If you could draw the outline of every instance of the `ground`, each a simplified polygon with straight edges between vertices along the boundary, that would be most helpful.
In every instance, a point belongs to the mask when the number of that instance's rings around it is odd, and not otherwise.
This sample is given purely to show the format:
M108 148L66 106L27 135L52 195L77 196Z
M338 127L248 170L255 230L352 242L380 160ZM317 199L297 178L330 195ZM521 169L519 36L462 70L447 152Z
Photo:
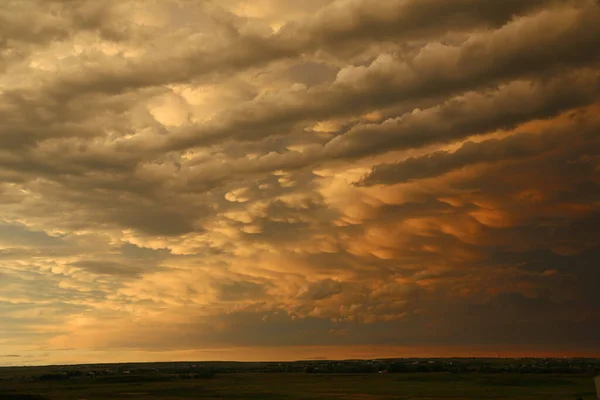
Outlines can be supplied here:
M90 379L53 382L0 381L0 400L11 399L20 400L20 397L7 397L20 394L41 395L48 400L80 400L129 399L134 400L157 399L165 400L210 399L348 399L361 400L372 399L417 400L452 399L460 400L491 399L536 400L542 399L573 400L580 398L586 400L595 399L593 378L578 375L532 374L481 374L477 373L463 374L438 373L415 374L316 374L294 373L234 373L230 374L219 374L209 379L185 380L162 382L104 382Z

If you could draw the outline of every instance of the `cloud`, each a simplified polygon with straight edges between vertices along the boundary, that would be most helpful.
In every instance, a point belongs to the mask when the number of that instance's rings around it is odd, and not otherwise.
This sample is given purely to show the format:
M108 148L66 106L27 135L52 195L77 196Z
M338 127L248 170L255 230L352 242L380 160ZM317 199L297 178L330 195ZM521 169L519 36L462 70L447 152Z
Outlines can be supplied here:
M299 295L300 298L310 300L322 300L330 298L337 294L341 292L342 285L339 282L329 279L323 280L309 284Z
M374 167L372 172L361 181L361 185L401 183L413 180L434 177L462 168L482 163L495 163L537 157L561 147L566 147L573 143L592 141L595 135L597 120L590 125L578 124L574 121L567 129L536 134L517 133L502 139L491 139L480 142L467 142L454 152L440 151L416 158L412 157L400 163L379 165Z
M332 87L316 87L311 90L293 87L289 90L258 97L253 101L231 109L219 119L218 123L200 127L176 136L168 148L177 149L206 144L232 137L242 140L252 140L273 134L284 127L293 128L292 122L305 119L318 119L328 116L369 111L374 108L402 102L422 100L426 98L468 89L478 89L482 83L488 85L520 77L526 77L534 72L541 73L574 66L593 65L597 60L592 53L573 53L572 43L576 42L587 48L595 48L598 44L590 33L597 26L594 22L598 10L595 5L580 9L571 9L567 15L562 10L550 11L516 20L495 31L480 34L459 45L428 44L406 60L390 54L379 55L369 66L352 66L340 71ZM528 40L517 40L526 36Z
M176 57L170 57L168 61L150 54L140 62L125 64L124 68L110 68L87 71L87 79L77 73L57 82L53 89L64 95L74 91L98 91L112 93L118 90L186 81L200 75L263 65L268 62L315 50L324 45L337 46L362 40L373 40L422 34L428 34L432 31L442 32L448 29L462 29L477 26L494 25L509 20L513 15L522 13L551 2L538 0L525 4L514 1L500 7L477 7L463 1L435 2L424 7L415 1L395 0L374 8L363 1L347 1L341 0L328 5L317 14L298 24L287 24L274 35L263 36L245 32L247 25L240 25L237 19L213 7L205 8L218 23L227 26L229 33L235 39L204 51L203 46L182 50ZM440 13L451 17L442 19L445 23L432 25L431 21L438 20ZM119 31L107 30L108 37L118 36ZM359 26L352 23L358 20L363 21ZM95 71L95 79L88 76ZM91 3L86 3L87 9L91 8ZM97 21L92 16L89 21Z
M252 282L240 281L238 282L221 282L215 285L218 292L217 296L219 300L226 301L239 301L247 299L258 299L266 297L266 291L262 284Z
M600 329L596 290L600 207L598 119L600 103L598 62L600 8L593 0L392 0L379 2L351 0L179 2L170 0L142 7L136 1L28 0L0 4L0 287L0 354L20 354L31 363L76 362L96 357L106 360L232 356L248 359L278 354L290 359L318 353L325 357L460 351L495 354L500 349L535 349L536 354L596 354L599 350L592 333Z
M49 235L45 232L35 231L28 230L26 226L20 224L0 223L0 242L4 246L21 246L30 248L41 247L51 247L65 245L66 243L59 237Z
M95 274L106 275L111 275L134 276L138 275L142 272L141 268L133 266L129 266L123 265L117 262L89 260L90 261L78 261L71 264L72 266L83 269L90 272Z

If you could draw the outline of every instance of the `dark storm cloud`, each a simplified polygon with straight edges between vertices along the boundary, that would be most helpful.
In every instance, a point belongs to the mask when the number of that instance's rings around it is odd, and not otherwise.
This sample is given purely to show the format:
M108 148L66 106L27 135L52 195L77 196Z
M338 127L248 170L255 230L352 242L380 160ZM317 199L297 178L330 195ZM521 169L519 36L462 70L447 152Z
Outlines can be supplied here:
M293 170L337 159L356 159L362 157L381 154L389 151L416 148L438 143L447 143L473 135L503 129L510 129L521 123L538 118L547 118L569 109L595 101L599 95L600 76L596 71L584 70L545 81L527 82L513 82L493 90L467 93L427 109L405 114L400 117L384 121L380 124L358 124L324 145L313 144L301 152L270 153L253 160L243 159L229 163L227 170L220 168L211 168L209 163L203 163L205 167L192 173L192 181L219 181L249 174L257 174L280 169Z
M111 261L89 260L87 261L80 261L70 264L75 267L83 269L94 274L107 275L118 275L126 277L132 277L140 275L144 270L138 266L130 265L125 265L117 262Z
M5 44L24 43L45 44L63 40L86 31L100 34L104 39L115 40L127 38L135 33L135 25L124 19L122 13L124 9L118 6L131 6L127 0L121 2L110 0L99 2L91 0L8 0L0 5L0 32Z
M277 97L254 101L232 110L221 116L218 123L203 127L193 133L193 138L177 137L167 147L178 148L219 140L233 136L245 140L254 140L276 134L291 127L299 120L327 117L369 109L377 105L370 102L375 101L380 105L412 100L450 90L456 85L466 86L463 90L476 85L479 80L487 82L496 75L508 77L515 74L526 75L532 71L561 66L566 62L585 63L595 59L593 50L573 52L570 43L577 42L580 49L585 46L596 47L595 38L600 36L591 33L596 25L591 22L597 11L589 6L590 12L579 11L569 16L573 21L561 35L547 34L553 30L537 30L538 23L553 24L560 13L556 12L542 17L530 17L528 21L509 24L500 31L485 34L458 47L424 48L410 64L395 58L383 58L366 69L350 68L345 73L368 85L358 84L360 91L339 82L331 88L325 87L298 93L282 94L283 99L290 98L283 105L275 104ZM548 104L531 115L522 118L552 115L558 110L584 103L596 98L594 81L582 82L588 89L585 93L574 89L568 95L570 80L564 83L567 98L562 99L555 94L543 94ZM129 156L110 153L98 159L96 168L105 168L112 164L117 168L131 169L134 164L142 155ZM25 144L31 145L36 136L42 134L43 121L39 121L39 133L31 131L32 125L28 125L25 132L7 125L7 133L14 132L11 136ZM354 139L355 133L351 132L327 146L327 156L337 157L340 151L336 147L353 147L345 141ZM77 165L84 161L89 164L97 156L81 147L83 153L76 164L66 164L65 171L71 173L78 169L94 167L94 165ZM529 28L533 34L542 36L524 43L518 42L511 38ZM432 63L439 58L442 63L457 57L459 63L445 67ZM21 165L37 165L33 159L26 164L20 161L14 168L22 168ZM404 74L405 78L392 77L392 74ZM303 157L295 157L299 161L289 160L293 163L302 162ZM540 40L548 40L548 45L540 45ZM40 165L40 169L48 170L48 165ZM130 159L117 160L124 156ZM521 111L515 107L514 113ZM507 121L499 116L498 120Z
M3 223L0 219L0 243L4 246L20 246L37 248L44 247L64 246L67 243L59 237L54 237L49 235L45 232L33 231L27 229L27 227L20 224L9 224Z
M492 139L477 143L467 142L456 151L452 153L443 151L432 153L421 157L408 159L400 163L375 166L372 172L359 182L360 185L387 184L400 183L418 179L433 177L468 166L480 163L492 163L539 156L545 153L581 140L592 140L597 134L597 126L587 127L574 124L566 130L541 134L516 134L503 139Z
M168 249L159 249L157 250L139 247L130 243L125 243L121 246L120 251L123 256L127 258L139 260L144 260L155 259L160 260L168 257L170 253Z
M126 226L139 230L150 235L159 235L174 236L184 234L195 230L194 224L189 215L173 210L173 211L164 209L159 204L144 211L132 209L118 219Z
M245 281L238 281L234 282L221 282L214 284L218 292L217 296L219 300L226 301L233 301L254 300L266 298L266 290L264 286L258 283Z
M331 297L341 292L342 288L341 284L339 282L329 279L310 283L299 295L300 299L313 300L323 300Z
M64 1L60 0L8 0L0 4L0 65L0 71L26 60L32 53L47 46L68 40L80 33L99 34L102 38L114 41L126 40L136 36L138 30L132 25L125 23L125 19L117 11L118 2L110 0L100 2L85 0Z
M559 10L547 12L514 21L495 31L482 33L457 46L437 44L428 45L407 59L391 55L382 55L367 67L349 67L339 72L336 82L330 87L315 87L306 91L300 90L266 96L227 111L217 123L196 129L183 137L177 137L169 147L175 149L224 141L227 137L242 140L255 140L288 129L300 120L315 120L359 112L365 112L377 107L477 89L482 85L489 86L508 80L546 74L578 66L595 65L599 58L593 50L600 45L600 31L596 22L600 15L600 9L592 3L581 9L570 10L567 16ZM576 42L578 50L573 49Z
M337 1L325 7L306 25L291 23L283 27L280 32L282 36L306 38L306 47L339 46L341 41L350 40L359 40L370 41L385 38L410 39L440 35L449 31L498 26L502 25L516 15L526 13L554 2L546 0L537 0L526 2L511 0L501 2L472 0L461 1L428 0L424 1L412 0L392 0L375 4L365 0L358 1Z
M290 67L287 72L293 81L305 84L308 88L328 81L334 81L339 69L322 63L308 62L299 64L295 64Z
M70 27L68 23L60 18L49 15L42 10L36 9L34 1L29 3L8 1L2 4L0 11L0 29L2 41L0 44L4 47L8 46L10 41L18 41L43 44L58 39L64 38L68 35Z
M324 9L310 24L287 24L278 33L265 37L241 34L233 18L226 18L222 12L213 12L212 16L228 26L234 40L212 50L194 49L185 51L183 56L158 59L153 55L142 63L127 63L124 68L92 70L80 76L75 75L59 81L53 88L54 93L67 97L80 92L90 92L117 93L124 90L184 81L203 75L253 67L275 60L317 50L324 46L350 45L357 41L369 41L393 37L399 39L406 37L424 35L428 36L451 29L462 30L475 27L494 26L510 20L514 15L533 10L554 1L537 0L526 3L512 0L502 5L486 0L486 6L475 5L481 1L430 1L424 6L417 1L396 0L374 7L367 1L351 2L339 1ZM443 14L447 18L437 18Z
M479 133L484 133L502 129L510 129L521 123L534 119L551 117L563 111L595 101L599 96L598 85L600 75L595 72L583 70L583 73L544 82L513 82L494 91L470 92L426 110L419 110L396 119L386 121L381 124L367 124L354 127L349 132L334 139L325 146L326 153L334 157L355 158L370 154L376 154L393 149L404 149L415 148L437 143L447 143Z
M593 0L353 0L290 2L225 0L221 3L168 1L142 5L136 1L51 0L0 4L0 210L0 354L24 354L33 345L54 348L155 351L211 349L250 346L484 346L495 350L510 345L540 346L549 351L597 349L593 335L599 328L597 281L600 200L598 118L600 95L600 8Z

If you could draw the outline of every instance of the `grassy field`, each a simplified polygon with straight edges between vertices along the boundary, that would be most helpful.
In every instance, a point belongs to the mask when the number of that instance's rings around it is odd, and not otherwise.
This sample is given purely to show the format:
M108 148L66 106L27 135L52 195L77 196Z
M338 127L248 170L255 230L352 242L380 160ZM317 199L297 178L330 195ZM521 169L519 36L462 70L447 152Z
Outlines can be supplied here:
M162 382L146 382L110 383L97 380L72 380L60 382L0 382L0 400L12 394L41 395L50 400L80 400L129 399L133 400L156 399L166 400L207 399L415 399L429 400L440 399L507 399L524 400L555 399L574 400L578 398L588 400L595 399L593 381L590 377L568 375L468 374L370 374L350 375L292 374L239 373L235 374L220 374L211 379Z

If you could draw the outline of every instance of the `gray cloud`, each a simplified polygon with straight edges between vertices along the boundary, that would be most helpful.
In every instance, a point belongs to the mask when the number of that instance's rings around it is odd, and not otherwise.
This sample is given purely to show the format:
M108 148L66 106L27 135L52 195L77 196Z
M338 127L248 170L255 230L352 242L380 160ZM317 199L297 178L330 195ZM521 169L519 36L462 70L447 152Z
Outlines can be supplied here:
M589 34L595 29L599 11L595 4L572 12L566 17L560 10L547 12L510 23L498 30L476 36L471 40L457 46L439 44L426 46L407 60L389 55L380 57L367 67L351 67L341 71L333 87L316 87L306 91L300 90L262 98L230 110L213 126L200 127L185 135L176 138L170 148L174 149L207 144L229 138L252 140L274 134L299 120L324 118L351 113L364 112L379 106L386 105L477 88L484 83L488 85L502 81L579 65L594 65L598 58L592 50L600 44L596 39L599 35ZM577 43L580 48L588 48L591 52L573 51L573 43ZM557 35L557 23L562 31ZM517 39L524 36L528 39L522 41ZM540 25L548 27L540 29Z
M123 90L185 81L200 75L258 66L270 61L295 56L302 53L314 51L324 45L338 46L360 40L375 40L390 37L401 38L405 36L429 35L452 29L465 29L481 26L497 25L508 20L516 14L526 12L552 2L547 0L537 0L526 3L514 1L499 6L491 3L486 7L473 6L477 1L432 2L424 7L416 1L395 0L375 8L363 1L355 2L338 1L323 9L316 17L312 17L312 24L286 25L278 33L265 37L243 34L235 19L212 7L212 17L228 27L229 33L236 39L214 49L194 48L185 52L183 56L171 57L167 60L152 55L140 63L129 63L117 71L109 69L89 71L83 76L72 76L57 82L53 89L58 94L94 91L115 93ZM444 15L445 24L440 24L438 15ZM359 26L352 23L358 20L362 21ZM339 14L338 9L346 10Z
M77 1L71 1L51 0L47 1L33 0L21 0L17 1L9 0L0 5L0 63L0 71L4 70L26 60L37 50L42 49L46 46L66 41L81 33L96 34L102 38L113 41L122 41L134 38L142 33L139 27L129 23L118 8L119 3L127 5L127 2L117 2L110 0L100 3L85 0Z
M129 265L124 265L120 263L112 261L88 260L86 261L79 261L69 264L75 267L80 268L95 274L106 275L137 276L143 272L143 269L137 266Z
M477 143L467 142L453 153L442 151L415 158L410 158L400 163L375 166L367 176L359 182L360 185L389 184L406 182L411 180L435 177L454 170L480 163L492 163L539 156L545 153L581 140L592 140L596 133L597 126L579 126L575 123L566 130L541 134L516 134L503 139L492 139Z
M231 301L254 300L265 298L266 294L265 287L259 283L243 281L239 281L235 282L221 282L215 285L215 286L218 291L218 299L224 301Z
M597 351L591 332L600 330L596 293L600 200L598 141L600 10L592 0L398 0L224 1L220 3L165 1L143 6L131 1L34 0L0 4L0 216L0 354L25 354L33 346L82 354L89 349L148 356L147 351L186 351L246 347L293 346L326 356L334 346L483 346L490 349L525 346L542 350Z
M329 279L325 280L319 281L309 284L299 295L300 298L308 300L322 300L330 298L335 295L340 293L342 289L342 286L339 282Z
M12 224L0 223L0 242L5 246L11 246L38 247L46 247L63 246L67 244L59 237L50 236L45 232L28 231L27 227L19 224Z
M510 129L523 122L533 118L547 118L574 107L588 104L596 100L598 96L597 88L598 74L584 70L582 74L555 80L546 83L514 82L491 92L471 92L427 110L420 110L393 120L389 120L380 125L369 125L357 126L345 135L336 138L325 146L328 153L334 155L338 154L344 157L358 157L365 154L390 150L420 147L438 142L446 143L478 133L484 133L500 129Z
M473 135L503 129L509 129L533 118L547 118L577 106L588 104L598 98L598 73L585 70L544 82L513 82L493 91L467 93L427 109L405 114L400 117L387 120L379 124L359 124L324 144L312 144L301 152L284 150L280 153L269 153L255 159L249 160L244 158L227 163L227 169L223 169L223 164L204 161L200 164L203 168L190 173L190 181L202 188L201 182L221 182L248 174L259 174L280 169L293 170L337 159L352 159L384 153L389 151L416 148L438 143L446 143Z

